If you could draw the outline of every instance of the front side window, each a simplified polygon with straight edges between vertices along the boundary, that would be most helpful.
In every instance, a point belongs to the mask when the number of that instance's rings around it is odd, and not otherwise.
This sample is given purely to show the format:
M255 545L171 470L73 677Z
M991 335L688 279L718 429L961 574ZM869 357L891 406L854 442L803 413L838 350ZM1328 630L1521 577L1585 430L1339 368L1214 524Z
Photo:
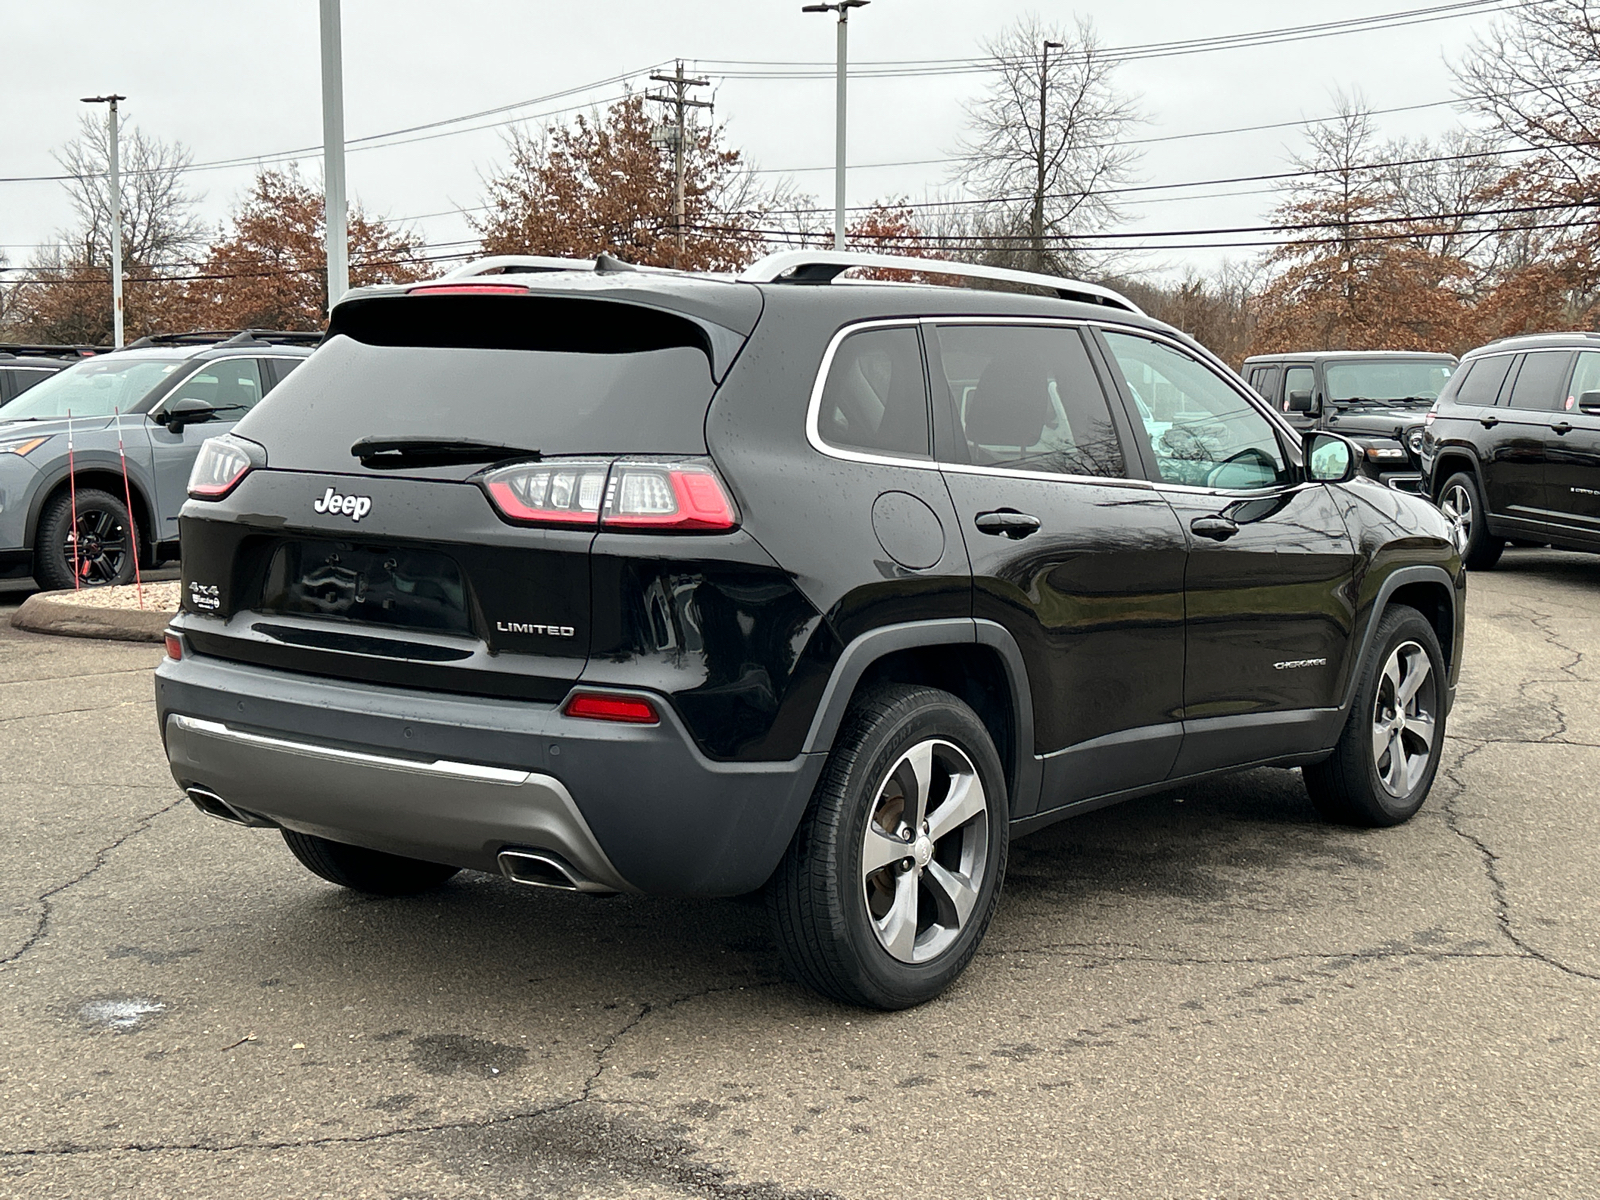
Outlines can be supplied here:
M1294 393L1303 391L1309 393L1313 391L1315 384L1315 369L1308 366L1289 367L1286 374L1283 404L1284 410L1288 411L1289 399Z
M866 330L846 337L836 349L825 384L818 414L818 432L825 442L840 448L892 455L925 458L931 455L926 387L919 336L913 327Z
M183 365L182 360L127 359L112 354L87 360L52 375L6 406L4 416L6 421L76 417L110 417L117 412L127 414L155 388Z
M1545 351L1526 354L1513 385L1508 403L1513 408L1551 411L1563 406L1567 394L1563 388L1572 356L1569 351Z
M1290 470L1272 423L1212 369L1177 347L1140 336L1104 330L1103 335L1136 403L1162 481L1216 489L1243 490L1275 487L1292 481Z
M1073 327L952 325L939 327L939 358L971 463L1047 473L1105 477L1125 477L1124 455L1104 392L1092 366L1081 333Z
M1583 396L1587 393L1600 391L1600 352L1582 352L1577 357L1577 362L1571 385L1563 403L1564 411L1575 411Z
M167 407L182 399L197 399L214 409L224 419L236 419L253 407L263 394L261 375L258 359L250 358L222 360L208 364L178 386L165 402Z

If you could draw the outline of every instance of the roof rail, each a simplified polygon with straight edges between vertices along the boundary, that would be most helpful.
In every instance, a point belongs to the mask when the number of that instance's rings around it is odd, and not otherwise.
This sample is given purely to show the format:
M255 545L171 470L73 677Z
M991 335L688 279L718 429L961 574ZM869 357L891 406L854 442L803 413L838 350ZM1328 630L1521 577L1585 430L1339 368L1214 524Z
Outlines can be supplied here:
M72 344L46 344L0 343L0 355L19 356L88 357L109 348Z
M738 277L742 281L758 283L784 282L825 284L849 269L860 267L911 271L921 274L1024 284L1052 291L1062 299L1108 306L1142 315L1142 310L1123 295L1100 285L1044 274L956 261L867 252L822 250L793 250L774 253L756 262Z
M282 343L299 344L317 344L324 335L319 331L280 331L252 329L248 330L199 330L176 333L149 334L127 345L127 349L167 346L224 344L237 345Z
M457 280L492 274L515 274L563 271L595 271L595 260L526 255L496 255L469 261L440 276L439 280Z

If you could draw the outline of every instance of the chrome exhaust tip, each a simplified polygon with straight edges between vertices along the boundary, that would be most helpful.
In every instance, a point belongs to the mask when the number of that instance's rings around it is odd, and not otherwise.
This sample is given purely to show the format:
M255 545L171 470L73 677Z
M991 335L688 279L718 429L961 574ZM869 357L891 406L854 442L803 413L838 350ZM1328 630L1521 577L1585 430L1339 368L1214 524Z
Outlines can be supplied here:
M499 852L497 859L502 874L511 881L525 885L598 895L615 894L615 889L589 879L559 856L544 850L507 848Z
M266 819L233 807L211 790L197 786L191 786L185 789L185 794L199 810L209 816L238 825L254 828L274 828L274 823Z

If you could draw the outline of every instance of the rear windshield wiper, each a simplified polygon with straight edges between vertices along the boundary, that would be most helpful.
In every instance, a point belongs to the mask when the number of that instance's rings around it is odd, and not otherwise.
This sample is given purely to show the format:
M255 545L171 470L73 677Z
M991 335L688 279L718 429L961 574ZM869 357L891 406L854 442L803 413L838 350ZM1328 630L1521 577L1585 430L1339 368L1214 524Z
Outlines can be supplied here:
M511 459L538 460L541 456L538 450L468 439L445 439L421 437L370 437L358 440L351 447L351 454L368 467L411 467L498 462Z

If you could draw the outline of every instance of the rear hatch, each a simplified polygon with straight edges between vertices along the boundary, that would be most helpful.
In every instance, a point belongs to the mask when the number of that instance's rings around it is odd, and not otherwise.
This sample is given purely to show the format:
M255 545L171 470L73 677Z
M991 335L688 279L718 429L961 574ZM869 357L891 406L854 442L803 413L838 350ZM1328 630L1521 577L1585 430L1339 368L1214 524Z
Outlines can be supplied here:
M680 532L714 521L718 487L703 435L709 400L760 312L756 289L728 284L685 288L687 299L583 280L568 294L538 293L514 284L420 289L351 298L336 309L326 343L201 460L223 472L216 499L190 499L181 520L185 581L186 630L196 652L309 673L473 694L557 701L584 669L591 643L590 550L601 525ZM703 296L712 287L725 294L718 312ZM229 455L251 467L229 480Z

